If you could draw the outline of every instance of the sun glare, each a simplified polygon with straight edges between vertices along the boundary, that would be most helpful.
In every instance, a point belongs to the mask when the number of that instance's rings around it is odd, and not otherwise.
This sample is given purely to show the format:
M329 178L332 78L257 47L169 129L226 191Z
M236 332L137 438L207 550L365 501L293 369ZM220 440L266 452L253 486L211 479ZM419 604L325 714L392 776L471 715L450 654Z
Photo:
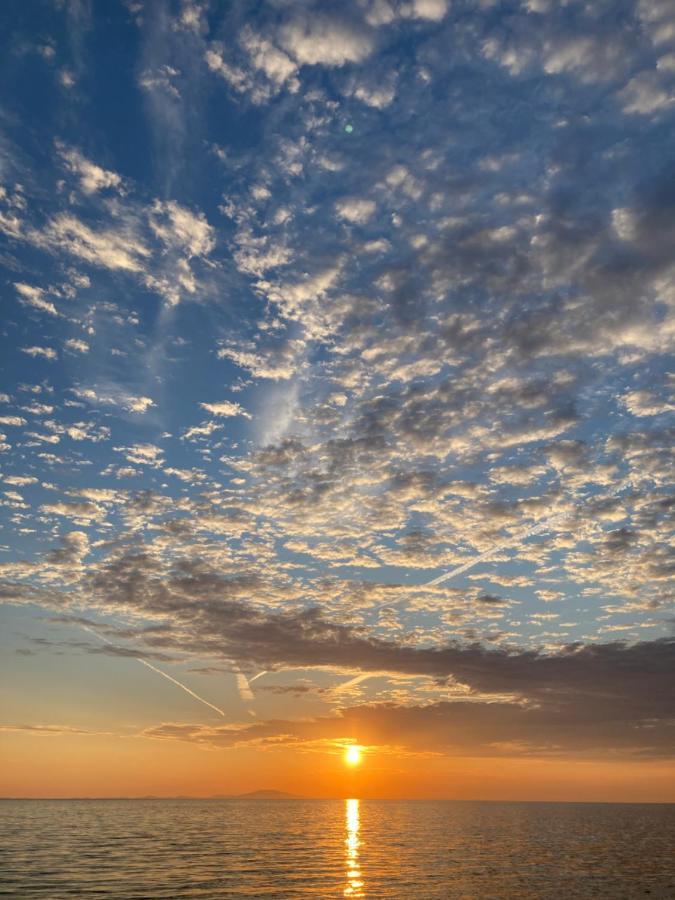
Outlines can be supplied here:
M349 745L345 750L344 757L345 763L350 766L355 766L360 764L362 760L362 749L357 745Z

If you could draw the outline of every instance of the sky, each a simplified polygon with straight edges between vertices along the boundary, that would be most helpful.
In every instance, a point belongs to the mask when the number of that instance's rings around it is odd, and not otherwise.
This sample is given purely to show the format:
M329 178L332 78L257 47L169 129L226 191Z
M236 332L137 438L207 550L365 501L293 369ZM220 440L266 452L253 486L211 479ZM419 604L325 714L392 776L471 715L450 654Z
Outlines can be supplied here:
M672 548L675 303L675 7L670 0L269 0L265 2L10 0L2 4L0 123L1 342L0 363L0 732L3 760L0 793L11 796L205 795L271 787L311 795L675 800L675 621ZM362 765L347 770L342 755L350 743L363 747Z

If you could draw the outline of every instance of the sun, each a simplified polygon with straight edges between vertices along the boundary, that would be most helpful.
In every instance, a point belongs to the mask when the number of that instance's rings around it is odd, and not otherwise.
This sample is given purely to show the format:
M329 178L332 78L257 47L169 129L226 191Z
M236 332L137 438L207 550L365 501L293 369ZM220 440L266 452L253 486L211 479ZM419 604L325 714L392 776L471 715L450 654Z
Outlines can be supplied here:
M360 764L362 760L362 748L357 745L348 745L345 750L344 757L345 763L349 766L356 766Z

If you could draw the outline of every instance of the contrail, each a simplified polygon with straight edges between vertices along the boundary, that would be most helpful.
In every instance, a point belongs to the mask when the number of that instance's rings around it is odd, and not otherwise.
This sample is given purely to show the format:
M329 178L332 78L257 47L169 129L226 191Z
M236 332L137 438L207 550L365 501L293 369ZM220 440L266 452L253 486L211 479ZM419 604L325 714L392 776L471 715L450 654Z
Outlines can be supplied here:
M500 551L517 545L530 536L540 531L546 530L557 521L564 517L565 513L559 513L541 522L533 525L516 539L512 537L508 538L451 570L440 575L433 579L418 586L420 588L435 586L443 583L472 568L479 563L490 558ZM371 611L376 612L386 608L391 608L407 601L412 591L408 591L406 595L398 600L382 604L373 608Z
M249 686L249 682L244 674L236 668L234 672L238 691L243 702L244 701L250 701L254 699L254 695Z
M267 674L267 670L263 670L257 674L252 678L249 681L249 685L264 675Z
M482 561L489 559L501 550L519 545L524 540L535 533L546 530L557 522L570 514L561 512L548 517L543 521L533 525L517 538L510 537L480 554L468 560L459 566L447 572L443 573L435 578L418 586L420 588L435 586L441 584L470 569ZM385 603L375 607L370 611L377 612L385 608L390 608L406 602L411 591L408 591L406 595L399 600ZM621 484L609 493L609 497L616 496L627 486L634 487L633 483L630 479L625 483ZM578 510L582 504L576 504L574 509Z
M203 698L184 684L170 675L144 659L139 657L134 657L139 662L158 674L164 677L182 689L195 699L216 711L221 717L226 717L224 711L209 701Z
M424 586L432 586L440 584L463 572L468 570L481 561L488 559L501 550L518 544L530 536L540 531L546 530L550 526L556 521L563 517L563 514L558 514L541 523L535 524L523 534L522 534L516 542L512 537L508 538L479 555L467 561L454 569L442 574L434 579L424 584Z
M198 701L214 710L225 719L226 715L224 711L209 701L203 698L187 686L172 676L152 664L140 656L134 656L132 658L173 683ZM82 628L92 634L100 640L108 645L113 646L112 642L103 637L91 628L85 625L81 625Z

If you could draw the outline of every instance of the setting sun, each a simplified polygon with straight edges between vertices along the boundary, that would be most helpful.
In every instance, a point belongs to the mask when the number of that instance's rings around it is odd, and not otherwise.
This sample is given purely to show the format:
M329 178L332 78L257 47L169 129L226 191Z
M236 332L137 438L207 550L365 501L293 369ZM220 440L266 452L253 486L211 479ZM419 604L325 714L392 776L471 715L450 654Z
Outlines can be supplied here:
M349 745L345 750L344 759L346 764L350 766L355 766L360 764L362 760L362 748L357 745Z

